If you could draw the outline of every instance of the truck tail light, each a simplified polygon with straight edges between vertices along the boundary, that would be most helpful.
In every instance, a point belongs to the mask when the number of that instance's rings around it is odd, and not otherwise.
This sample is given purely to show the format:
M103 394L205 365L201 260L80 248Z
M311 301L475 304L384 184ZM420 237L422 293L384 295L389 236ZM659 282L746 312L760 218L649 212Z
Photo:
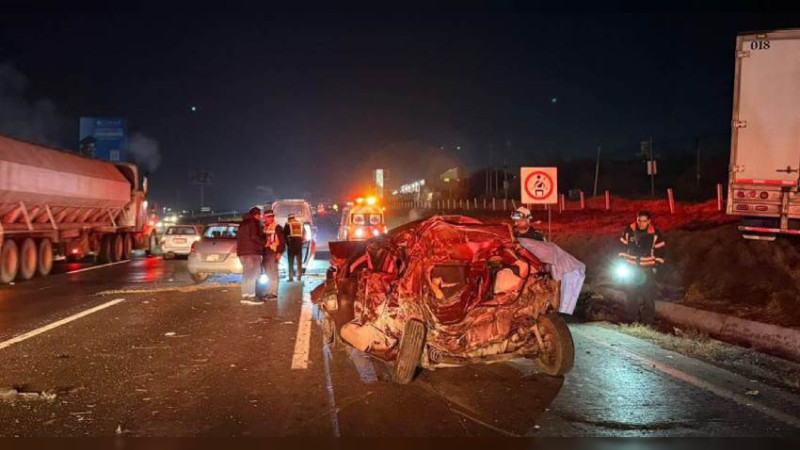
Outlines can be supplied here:
M769 198L769 193L765 191L764 191L760 193L760 198L764 200L765 200Z
M765 212L768 210L768 206L758 205L756 207L755 205L755 210L759 212Z
M744 198L745 196L745 195L744 191L737 191L736 194L737 197L740 198Z
M191 245L190 252L191 253L196 253L196 247L194 243Z
M738 204L740 205L736 205L736 210L739 211L745 211L749 210L749 206L748 205Z

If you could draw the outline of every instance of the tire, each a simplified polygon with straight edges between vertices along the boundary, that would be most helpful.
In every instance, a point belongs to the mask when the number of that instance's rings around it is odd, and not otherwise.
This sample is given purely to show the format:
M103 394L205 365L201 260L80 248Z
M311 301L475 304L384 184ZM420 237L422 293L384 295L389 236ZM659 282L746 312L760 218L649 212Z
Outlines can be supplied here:
M194 273L190 274L194 282L199 284L203 282L209 278L209 274L207 273Z
M53 264L53 250L52 241L48 238L44 238L39 241L38 248L38 255L37 274L40 276L46 276L50 274Z
M334 319L327 314L323 314L322 327L323 342L329 346L329 348L334 349L341 347L341 340L339 336L338 329L337 325Z
M112 241L113 235L106 234L101 236L100 241L100 248L96 260L97 263L104 264L110 262Z
M535 362L540 371L546 375L555 376L561 376L567 373L572 369L574 361L574 345L570 331L565 321L556 312L552 312L545 315L540 316L537 323L544 342L544 346Z
M175 254L171 252L167 252L162 255L163 259L168 260L175 259Z
M117 262L123 260L124 246L124 240L123 235L119 234L111 235L110 238L111 245L110 258L111 262Z
M0 251L0 282L5 283L9 283L13 281L17 275L19 267L19 251L16 242L10 239L6 239L3 243L2 248Z
M401 384L407 384L412 381L421 358L425 339L425 325L420 321L412 319L406 323L403 334L400 341L398 353L394 369L394 382Z
M131 259L133 251L133 238L131 234L125 233L123 236L123 246L122 259L125 260Z
M22 242L19 251L19 269L16 277L20 280L30 280L36 273L38 262L37 264L38 256L38 250L35 241L31 238L25 238Z

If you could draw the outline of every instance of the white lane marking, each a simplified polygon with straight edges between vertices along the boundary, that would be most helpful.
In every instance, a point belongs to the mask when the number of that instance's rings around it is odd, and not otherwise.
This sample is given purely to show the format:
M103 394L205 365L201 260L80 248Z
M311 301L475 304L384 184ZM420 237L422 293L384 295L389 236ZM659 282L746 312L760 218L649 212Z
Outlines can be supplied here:
M309 356L311 328L312 306L310 298L310 292L303 292L302 306L297 333L296 337L291 369L307 369Z
M38 335L81 318L117 304L124 301L126 299L120 298L105 303L57 321L42 327L23 334L2 342L0 342L0 350Z
M619 352L630 358L638 361L654 368L672 377L694 386L708 391L722 398L730 400L743 406L747 406L775 419L795 427L800 428L800 418L794 416L772 408L745 396L733 392L710 383L663 363L637 354L618 346L613 346L608 343L587 334L579 331L578 334L600 345L610 349L615 352Z
M125 261L120 261L91 267L79 269L67 272L65 273L67 274L71 274L88 271L115 265L127 263L131 262L131 260L123 260Z

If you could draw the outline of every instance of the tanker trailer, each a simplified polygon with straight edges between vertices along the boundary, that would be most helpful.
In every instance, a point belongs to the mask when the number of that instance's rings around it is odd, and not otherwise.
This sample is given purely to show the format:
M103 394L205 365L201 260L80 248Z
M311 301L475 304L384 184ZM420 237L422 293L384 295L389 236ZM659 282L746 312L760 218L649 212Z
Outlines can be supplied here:
M140 187L138 169L134 164L109 162L87 158L79 155L10 138L0 135L0 246L0 282L7 283L15 279L26 280L36 275L44 276L50 273L54 258L59 255L74 259L93 254L99 262L114 262L130 258L134 248L148 251L158 245L154 226L148 221L146 196L147 180L143 179Z

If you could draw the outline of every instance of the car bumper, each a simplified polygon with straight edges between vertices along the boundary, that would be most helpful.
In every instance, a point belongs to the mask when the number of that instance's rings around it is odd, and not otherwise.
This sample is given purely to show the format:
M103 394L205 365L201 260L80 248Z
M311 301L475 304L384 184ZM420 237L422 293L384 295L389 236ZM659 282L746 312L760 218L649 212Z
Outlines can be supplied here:
M189 255L191 251L191 247L163 246L162 247L162 251L165 253L172 253L178 255Z
M225 261L215 262L202 261L195 252L189 255L188 262L188 271L193 274L200 273L207 273L212 274L216 273L229 274L242 274L242 266L238 257L228 257Z

